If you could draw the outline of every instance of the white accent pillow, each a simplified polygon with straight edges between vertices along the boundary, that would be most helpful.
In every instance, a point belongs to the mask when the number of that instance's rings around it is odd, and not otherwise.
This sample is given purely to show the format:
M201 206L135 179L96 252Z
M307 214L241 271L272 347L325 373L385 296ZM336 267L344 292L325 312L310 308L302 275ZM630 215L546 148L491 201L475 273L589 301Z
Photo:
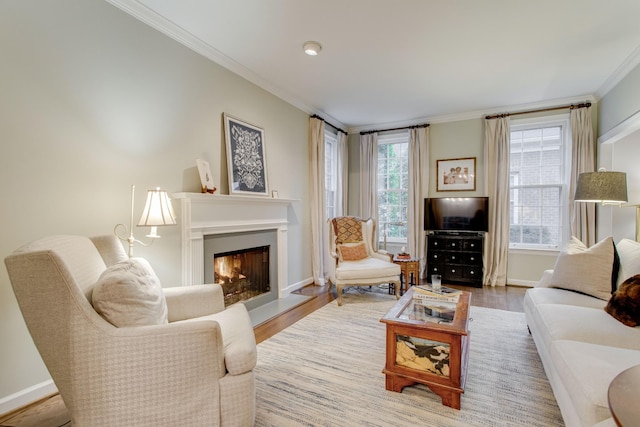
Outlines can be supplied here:
M629 239L622 239L616 246L617 251L620 259L620 267L617 280L617 288L627 279L633 276L640 274L640 243Z
M614 245L612 237L608 237L588 248L578 239L572 236L570 241L558 257L549 283L550 287L560 288L575 291L608 301L612 292L612 283L616 280L612 277L614 268Z
M159 279L147 261L142 258L135 258L112 265L103 272L93 289L92 302L95 310L106 320L117 327L158 325L168 323L168 313L165 299Z

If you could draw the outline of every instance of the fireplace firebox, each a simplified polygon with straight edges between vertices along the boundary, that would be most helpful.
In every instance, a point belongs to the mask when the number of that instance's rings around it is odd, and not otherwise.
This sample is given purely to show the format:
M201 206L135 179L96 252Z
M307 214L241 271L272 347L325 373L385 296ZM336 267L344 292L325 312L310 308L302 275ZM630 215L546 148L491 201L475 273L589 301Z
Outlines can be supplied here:
M276 255L278 250L276 230L257 230L255 231L239 232L208 235L204 237L204 283L213 283L220 284L224 294L225 306L241 301L251 310L278 298L278 291L277 280L278 268Z
M224 295L225 306L241 301L247 300L269 292L271 288L269 270L269 246L260 246L262 247L251 248L215 254L213 259L214 267L214 282L221 285Z

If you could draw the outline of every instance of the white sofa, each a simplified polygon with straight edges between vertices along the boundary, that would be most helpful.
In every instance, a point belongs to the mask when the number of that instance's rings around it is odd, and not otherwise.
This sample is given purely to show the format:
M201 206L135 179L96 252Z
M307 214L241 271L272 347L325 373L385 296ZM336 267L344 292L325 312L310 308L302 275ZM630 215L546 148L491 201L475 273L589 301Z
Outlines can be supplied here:
M570 427L577 426L614 425L609 408L607 394L609 384L620 372L640 363L640 327L627 327L604 310L607 301L573 291L549 287L554 272L550 270L545 272L536 287L527 290L524 301L524 309L527 322L566 425ZM621 274L630 274L629 265L621 265ZM618 284L626 278L619 277ZM637 259L632 262L637 267ZM635 250L634 257L639 253ZM625 261L621 256L621 263Z

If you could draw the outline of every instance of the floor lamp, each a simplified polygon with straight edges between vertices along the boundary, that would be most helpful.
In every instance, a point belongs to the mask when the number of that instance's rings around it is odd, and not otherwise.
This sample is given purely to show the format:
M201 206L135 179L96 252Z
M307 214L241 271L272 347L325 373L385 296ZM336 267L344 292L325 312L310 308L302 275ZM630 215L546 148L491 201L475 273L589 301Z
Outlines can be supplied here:
M133 255L133 249L134 243L138 243L144 246L150 246L154 240L161 237L157 232L157 226L176 225L175 215L170 200L166 191L163 191L158 188L148 191L145 207L138 223L137 226L151 227L151 232L145 236L151 239L150 243L145 243L135 238L133 232L134 202L135 186L131 185L131 208L129 229L129 233L128 237L124 237L118 234L118 230L122 228L126 234L128 228L123 224L117 224L114 228L114 234L121 240L128 242L128 255L130 259Z
M585 202L600 203L603 205L616 205L620 206L624 203L628 202L626 173L622 172L606 171L603 167L596 172L581 173L578 178L574 200L576 202ZM636 221L636 240L638 240L638 222L640 219L640 207L639 205Z

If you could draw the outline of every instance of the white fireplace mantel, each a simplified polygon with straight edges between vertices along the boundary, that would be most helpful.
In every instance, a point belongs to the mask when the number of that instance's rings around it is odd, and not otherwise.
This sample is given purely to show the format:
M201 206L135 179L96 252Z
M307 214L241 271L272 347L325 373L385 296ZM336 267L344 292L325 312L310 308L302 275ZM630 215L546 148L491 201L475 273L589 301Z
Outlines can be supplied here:
M287 278L287 227L288 221L287 217L288 207L295 200L274 198L249 196L215 195L198 193L173 193L172 198L179 202L179 221L181 230L182 280L182 285L204 284L204 237L208 235L265 230L276 230L277 237L278 297L283 299L283 290L288 287Z

